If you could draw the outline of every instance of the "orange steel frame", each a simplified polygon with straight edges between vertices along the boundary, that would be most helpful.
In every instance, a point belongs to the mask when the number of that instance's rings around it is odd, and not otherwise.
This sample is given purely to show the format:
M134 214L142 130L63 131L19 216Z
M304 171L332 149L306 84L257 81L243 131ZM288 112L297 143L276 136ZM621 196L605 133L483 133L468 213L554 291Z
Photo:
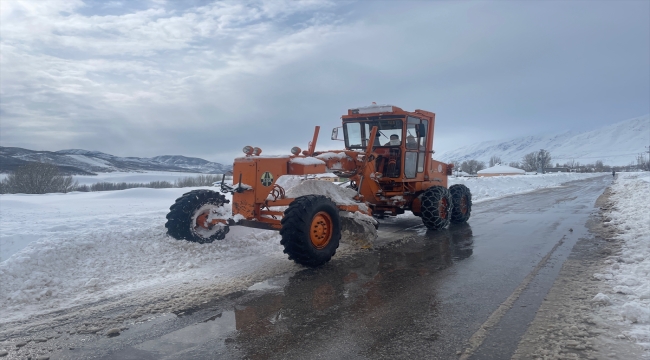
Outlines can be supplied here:
M308 149L300 154L270 157L249 155L235 159L233 167L233 185L236 190L233 194L232 208L233 216L240 215L244 217L238 224L251 227L280 230L283 211L272 210L273 207L287 206L296 199L284 197L284 191L276 185L277 178L284 175L306 175L333 172L348 175L351 181L357 185L358 193L356 200L368 206L368 211L362 211L358 205L338 205L339 210L352 212L361 211L367 214L396 215L408 210L419 212L420 205L417 196L429 187L437 185L447 187L447 177L451 172L452 165L432 160L435 114L424 110L406 111L394 106L392 113L354 114L350 111L342 117L343 123L354 121L373 121L384 115L396 115L403 116L402 141L399 147L401 156L400 176L395 178L384 177L375 172L377 156L388 151L386 147L373 147L378 129L373 127L367 148L363 151L346 149L315 152L315 148L320 127L316 126L313 138ZM425 142L424 172L416 173L415 178L406 178L404 172L406 149L406 129L408 116L429 121ZM320 159L323 163L310 163L291 160L318 156L325 153L344 153L346 157L324 157Z

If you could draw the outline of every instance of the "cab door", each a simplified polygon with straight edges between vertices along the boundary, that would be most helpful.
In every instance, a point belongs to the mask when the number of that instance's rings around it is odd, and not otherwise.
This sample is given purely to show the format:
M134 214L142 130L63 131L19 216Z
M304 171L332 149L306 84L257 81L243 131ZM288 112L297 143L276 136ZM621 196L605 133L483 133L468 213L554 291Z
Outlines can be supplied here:
M406 150L404 160L405 165L404 170L405 177L412 179L424 172L424 162L426 154L426 139L428 127L428 121L409 116L407 120L405 139L405 146Z

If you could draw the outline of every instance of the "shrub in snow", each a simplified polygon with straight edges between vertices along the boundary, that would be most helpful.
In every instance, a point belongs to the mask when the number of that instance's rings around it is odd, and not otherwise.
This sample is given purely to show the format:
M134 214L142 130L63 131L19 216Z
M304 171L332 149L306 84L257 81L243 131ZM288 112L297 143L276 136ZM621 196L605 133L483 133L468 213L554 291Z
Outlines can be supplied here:
M36 162L31 162L26 165L17 168L15 172L2 181L3 185L0 189L4 193L41 194L59 192L66 193L73 190L78 184L73 180L72 176L65 176L60 174L59 168L55 165Z

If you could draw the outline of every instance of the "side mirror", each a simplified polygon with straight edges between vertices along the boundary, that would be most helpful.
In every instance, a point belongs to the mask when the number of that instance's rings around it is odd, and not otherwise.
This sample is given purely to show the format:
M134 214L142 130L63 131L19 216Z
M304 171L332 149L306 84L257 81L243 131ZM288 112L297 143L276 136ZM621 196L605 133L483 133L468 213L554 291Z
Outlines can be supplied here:
M416 129L417 136L421 138L424 137L426 137L426 128L424 124L420 123L421 124L417 124Z
M342 127L335 127L337 128L333 128L331 136L331 140L335 140L344 141L344 139L342 139L338 138L339 130Z

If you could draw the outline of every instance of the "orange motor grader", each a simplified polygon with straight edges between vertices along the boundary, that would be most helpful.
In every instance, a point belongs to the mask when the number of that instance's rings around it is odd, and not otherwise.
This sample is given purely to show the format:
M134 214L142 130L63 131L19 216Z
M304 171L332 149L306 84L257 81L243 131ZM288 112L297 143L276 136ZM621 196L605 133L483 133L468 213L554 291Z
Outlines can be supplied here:
M166 226L169 236L201 243L207 243L225 238L230 226L236 225L280 231L285 253L297 263L308 266L319 266L330 260L338 248L341 235L340 212L361 213L380 218L401 214L408 210L421 218L428 229L442 229L450 223L465 223L470 216L472 202L470 190L465 185L454 185L448 188L448 177L452 172L452 165L432 160L435 114L424 110L406 111L392 105L374 105L348 110L347 115L342 116L342 126L332 130L332 139L345 141L345 150L315 151L319 130L318 125L306 151L297 147L291 148L291 156L263 156L259 148L247 146L243 149L245 156L235 159L233 167L233 184L226 184L223 179L220 185L221 193L232 193L232 214L224 205L230 202L223 194L209 190L195 190L182 195L169 209ZM284 175L311 175L332 173L349 179L348 186L354 195L350 201L337 203L325 195L313 194L290 198L277 180Z

